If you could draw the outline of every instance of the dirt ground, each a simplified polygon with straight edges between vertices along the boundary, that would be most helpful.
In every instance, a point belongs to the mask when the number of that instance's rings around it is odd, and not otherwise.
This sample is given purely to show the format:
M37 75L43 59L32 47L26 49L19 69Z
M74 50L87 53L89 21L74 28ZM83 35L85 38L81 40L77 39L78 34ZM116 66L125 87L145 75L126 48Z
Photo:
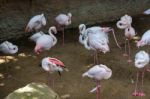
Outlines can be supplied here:
M45 52L38 56L37 57L33 51L35 44L27 39L21 39L14 43L19 44L19 51L17 55L11 56L6 56L6 61L4 61L5 57L4 55L1 55L0 64L0 99L2 99L8 95L8 94L14 90L24 86L31 82L42 82L47 83L48 78L48 74L39 66L41 59L47 56L54 57L59 59L64 62L66 66L69 70L68 72L64 71L61 77L56 73L50 75L51 79L54 79L55 83L53 89L56 92L61 96L66 95L70 96L65 99L96 99L96 94L88 92L95 86L95 82L88 78L82 78L82 74L90 68L93 64L93 58L92 53L84 48L78 41L79 34L77 29L72 29L70 30L66 30L65 37L66 37L64 46L61 45L61 34L58 34L58 44L49 51ZM135 78L137 70L134 66L134 63L128 64L126 58L122 56L123 52L123 48L124 44L123 43L124 37L123 33L124 31L116 29L115 23L108 23L104 26L111 26L115 28L116 34L118 40L122 46L122 50L118 49L114 42L113 38L111 34L109 36L111 52L105 54L101 53L99 55L99 59L100 63L106 65L112 69L113 73L112 77L108 80L102 81L101 99L150 99L150 73L146 72L144 80L144 91L147 95L144 97L134 97L131 95L134 90L134 86ZM146 16L143 18L139 17L134 19L133 22L139 37L143 33L149 28L150 24L150 17ZM136 40L132 40L131 44L131 48L132 58L134 62L135 53L143 49L147 51L147 47L136 48L135 43ZM8 77L7 69L8 71L12 77ZM50 83L49 86L53 86Z

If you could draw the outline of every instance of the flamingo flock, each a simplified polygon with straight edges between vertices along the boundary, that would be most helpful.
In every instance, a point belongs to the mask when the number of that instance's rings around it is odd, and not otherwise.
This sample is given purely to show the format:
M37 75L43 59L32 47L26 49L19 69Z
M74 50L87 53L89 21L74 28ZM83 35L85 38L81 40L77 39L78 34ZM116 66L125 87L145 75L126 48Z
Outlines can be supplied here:
M99 63L98 54L98 52L101 52L105 54L105 53L110 52L109 39L109 32L112 32L114 39L116 44L119 49L122 49L118 43L117 39L115 35L114 29L110 27L105 27L97 26L89 27L87 28L85 24L80 24L78 28L79 28L79 43L80 43L88 50L89 50L93 51L94 55L94 65L86 72L82 74L82 78L86 76L95 80L96 82L96 87L91 90L90 92L95 92L96 90L97 95L97 99L100 99L101 85L101 80L105 79L109 79L112 75L112 70L108 67L105 65ZM72 15L73 14L70 13L66 14L60 14L54 18L56 25L54 26L49 27L48 34L44 33L42 30L43 27L46 26L46 18L43 14L37 15L31 18L28 23L25 29L25 32L28 33L33 32L34 34L28 38L32 41L35 42L34 52L38 55L42 53L44 51L48 51L57 44L57 37L53 34L55 34L59 31L63 32L62 33L62 43L64 46L64 38L65 40L64 33L65 27L71 25L72 21ZM143 84L144 72L146 71L150 71L147 67L148 64L150 59L149 58L149 54L144 51L139 51L135 56L135 67L139 69L138 73L137 71L137 76L135 86L135 90L132 95L135 96L145 96L145 94L142 89L143 88ZM123 29L124 30L125 40L125 51L124 56L128 56L128 58L127 62L131 63L132 62L131 57L130 46L130 42L136 34L135 30L132 26L132 17L128 15L123 15L120 19L116 24L119 29ZM42 59L41 65L43 69L44 70L49 73L51 73L58 72L61 76L61 72L65 69L65 67L64 63L56 58L53 58L48 56ZM14 54L18 52L18 46L14 45L11 43L7 41L6 41L0 44L0 52L4 53L5 54ZM140 41L138 41L136 45L137 47L141 47L145 45L150 45L150 29L143 34L143 35ZM138 86L139 74L141 73L142 80L142 84L140 90L139 90L137 84ZM128 54L127 51L127 41L128 43Z

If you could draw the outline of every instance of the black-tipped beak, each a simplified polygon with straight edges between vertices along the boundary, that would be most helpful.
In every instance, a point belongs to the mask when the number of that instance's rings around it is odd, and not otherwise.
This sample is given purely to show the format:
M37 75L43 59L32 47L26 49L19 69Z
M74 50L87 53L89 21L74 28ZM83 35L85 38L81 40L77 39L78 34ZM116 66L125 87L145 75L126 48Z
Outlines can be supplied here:
M61 72L59 70L58 72L59 76L61 76Z

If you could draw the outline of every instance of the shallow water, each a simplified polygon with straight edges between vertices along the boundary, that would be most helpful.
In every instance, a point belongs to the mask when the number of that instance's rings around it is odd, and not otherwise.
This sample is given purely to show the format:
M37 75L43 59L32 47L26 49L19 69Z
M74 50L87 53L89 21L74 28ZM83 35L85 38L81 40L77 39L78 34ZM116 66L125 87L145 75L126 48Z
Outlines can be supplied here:
M91 52L86 50L78 41L78 37L79 35L77 29L72 30L66 30L65 37L66 37L64 46L61 45L60 34L58 40L59 40L58 44L49 51L43 53L37 57L33 51L34 43L27 40L28 39L19 40L19 45L20 50L18 54L14 56L7 56L7 62L0 62L0 99L1 99L8 95L10 92L31 82L42 82L47 83L48 77L47 73L39 66L42 58L48 56L57 58L64 62L66 66L69 70L68 72L63 72L61 77L56 73L49 75L55 82L54 87L52 87L52 84L49 84L53 89L56 92L61 96L68 94L71 96L66 99L96 99L96 94L88 92L95 86L95 82L88 78L82 78L82 74L92 66L93 66L93 57ZM150 96L150 73L146 73L144 85L144 89L146 96L141 98L139 97L134 97L131 95L134 89L134 85L131 81L135 79L137 69L135 68L133 63L128 64L126 58L122 56L124 50L119 50L116 46L113 39L110 33L110 44L111 52L105 54L99 53L99 60L101 64L104 64L111 68L113 72L113 76L109 79L101 82L102 86L101 91L101 99L148 99ZM146 17L142 18L141 17L135 18L133 26L136 28L137 33L142 33L140 35L150 27L150 17ZM115 23L107 23L106 26L110 26L114 27L117 35L118 40L123 48L123 31L116 29ZM147 47L137 49L135 45L135 39L131 43L131 47L132 59L134 60L135 53L141 49L147 50ZM13 77L7 77L6 67L9 67L9 72ZM1 58L4 58L3 55L1 55Z

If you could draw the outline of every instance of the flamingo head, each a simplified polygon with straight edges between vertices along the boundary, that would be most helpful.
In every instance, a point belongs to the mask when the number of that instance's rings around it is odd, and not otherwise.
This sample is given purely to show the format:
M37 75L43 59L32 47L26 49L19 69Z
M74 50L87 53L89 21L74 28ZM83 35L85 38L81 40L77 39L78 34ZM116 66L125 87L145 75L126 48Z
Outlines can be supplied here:
M51 26L53 27L50 27L48 33L52 33L57 34L57 30L55 26Z
M68 19L65 24L68 25L70 25L72 23L71 18L72 18L72 14L70 13L67 14L68 18Z
M43 26L47 25L46 24L46 19L43 13L41 15L41 21Z
M36 45L35 49L34 47L34 52L38 55L43 51L42 48L42 46L38 45Z
M137 45L138 48L143 46L147 44L145 42L141 40L142 41L138 41L136 45Z
M18 46L14 45L13 45L9 47L9 52L10 54L14 54L18 52Z
M80 34L84 34L86 29L86 26L84 24L80 24L79 27L79 32Z

